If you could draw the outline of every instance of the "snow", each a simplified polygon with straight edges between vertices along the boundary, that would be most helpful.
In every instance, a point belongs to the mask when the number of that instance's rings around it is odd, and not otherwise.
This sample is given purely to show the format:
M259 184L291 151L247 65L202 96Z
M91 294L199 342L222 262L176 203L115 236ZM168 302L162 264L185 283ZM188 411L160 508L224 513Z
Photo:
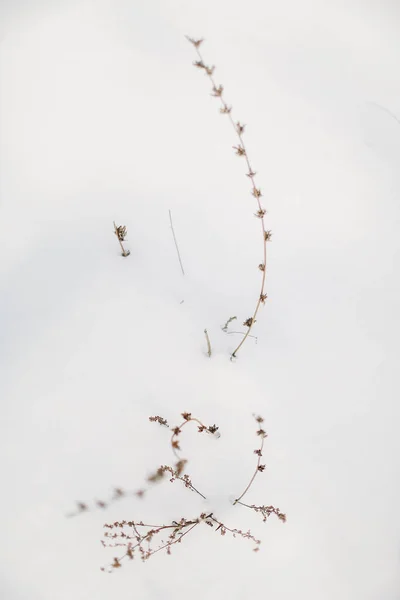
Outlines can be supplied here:
M0 589L3 600L52 600L125 597L156 598L251 598L326 600L399 600L400 596L400 447L398 428L399 248L400 132L398 8L391 2L264 2L152 0L137 5L121 0L37 2L5 2L0 9L0 101L1 447L3 539L0 552ZM160 552L143 564L139 559L108 575L100 571L116 554L100 546L104 523L125 519L167 521L194 517L212 511L229 526L249 530L263 542L257 555L247 540L233 539L201 526L172 549L171 557ZM252 313L259 289L262 242L243 162L234 155L235 136L209 93L209 82L190 65L196 57L183 35L204 36L203 56L214 65L236 119L247 124L246 142L262 193L273 241L268 245L267 301L254 328L234 363L228 358L241 336L225 334L220 327L233 315L235 332ZM65 518L77 503L108 499L116 486L135 492L160 464L174 464L167 430L147 418L159 414L176 426L184 410L221 429L220 439L184 429L181 443L194 484L207 496L206 502L178 482L153 485L143 499L132 496L74 518ZM285 525L271 516L267 523L248 509L231 504L254 473L257 442L253 414L263 414L268 435L263 459L267 466L245 497L250 504L274 504L288 515ZM122 259L112 222L126 226L128 257ZM182 276L169 222L170 209L185 272ZM204 328L211 338L212 357L208 359Z

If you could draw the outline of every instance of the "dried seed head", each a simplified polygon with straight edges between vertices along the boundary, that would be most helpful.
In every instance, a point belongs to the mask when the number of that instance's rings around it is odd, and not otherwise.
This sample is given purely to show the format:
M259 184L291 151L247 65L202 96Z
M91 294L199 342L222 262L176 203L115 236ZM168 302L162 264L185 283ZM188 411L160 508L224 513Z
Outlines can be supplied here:
M115 230L114 232L117 236L119 241L124 241L127 234L127 230L126 226L116 226L114 222Z
M251 316L250 318L246 319L243 323L244 326L251 327L255 321Z
M226 105L225 105L221 108L220 109L220 113L225 114L230 114L232 109L233 108Z
M154 416L149 417L149 421L153 422L157 422L161 425L166 426L168 426L167 420L157 415L157 416L152 417Z
M210 94L214 97L221 97L224 89L222 85L220 85L217 87L214 85L212 89L212 94Z
M239 135L243 134L245 127L245 125L240 123L241 122L237 122L236 127L237 131Z
M246 154L246 152L244 148L240 145L239 146L235 146L233 147L236 152L237 155L240 156L245 156Z
M205 39L195 39L188 36L185 36L187 40L191 43L197 48L199 47L204 40Z

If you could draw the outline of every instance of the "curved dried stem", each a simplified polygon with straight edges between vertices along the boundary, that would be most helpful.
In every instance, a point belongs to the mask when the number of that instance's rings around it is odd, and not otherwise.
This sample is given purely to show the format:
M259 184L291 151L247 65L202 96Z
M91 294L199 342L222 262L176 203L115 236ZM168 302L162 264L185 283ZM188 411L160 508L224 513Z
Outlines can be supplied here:
M259 425L259 429L257 431L257 435L261 437L260 447L253 452L258 456L256 468L248 484L242 493L233 503L233 505L237 504L243 498L250 488L259 472L263 472L266 466L261 464L262 451L264 446L264 441L267 436L266 432L262 429L261 424L263 422L263 418L260 416L254 417Z
M227 115L230 122L239 140L239 144L233 148L238 156L244 157L247 167L248 172L246 174L251 183L251 194L256 200L258 209L255 215L260 221L263 245L263 261L260 266L261 273L262 271L260 290L259 296L254 310L252 316L245 321L247 328L243 338L235 349L231 355L231 359L236 358L237 354L249 335L255 322L261 304L264 304L267 297L265 290L266 275L267 253L267 243L271 238L271 232L266 229L264 219L266 212L262 206L260 199L262 195L260 188L256 186L255 179L256 173L252 168L243 137L245 126L239 122L235 122L232 116L232 107L226 103L223 92L224 89L222 85L217 85L213 75L215 68L214 66L207 66L199 49L203 39L196 40L187 36L188 41L192 43L198 56L198 60L194 62L194 66L204 71L212 85L212 96L219 98L221 105L220 113Z
M172 449L176 457L180 460L180 457L176 451L181 449L178 441L178 437L184 427L190 422L194 422L198 424L198 430L200 433L204 431L210 434L215 434L219 437L218 429L220 428L215 425L209 426L204 425L199 419L192 417L191 413L184 412L181 416L185 419L179 426L172 428L173 432L171 439L171 443Z

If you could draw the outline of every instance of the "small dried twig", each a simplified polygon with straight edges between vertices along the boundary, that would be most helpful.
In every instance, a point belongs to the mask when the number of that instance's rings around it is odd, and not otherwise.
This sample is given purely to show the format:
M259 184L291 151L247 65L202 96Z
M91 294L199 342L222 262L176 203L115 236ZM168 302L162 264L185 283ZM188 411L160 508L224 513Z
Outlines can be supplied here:
M169 210L169 216L171 227L173 237L177 253L181 269L183 276L185 275L180 253L176 238L172 220L172 217L171 210Z
M184 483L185 487L190 489L199 495L204 499L206 498L193 484L188 474L181 475L187 462L186 460L180 460L177 464L175 469L169 466L165 465L161 466L155 473L148 478L148 482L155 482L163 479L166 473L171 473L170 482L173 483L176 479Z
M204 333L206 338L207 346L207 353L208 357L211 357L212 353L211 345L209 335L206 328L205 330L204 328Z
M123 560L127 558L133 561L136 551L142 561L147 561L151 556L166 548L167 554L171 554L171 546L182 541L183 537L188 534L201 522L200 518L189 520L183 518L178 522L174 521L170 524L166 525L156 525L146 524L142 522L126 521L116 522L104 525L105 531L104 535L107 539L107 543L102 540L103 547L118 547L125 546L127 549L124 555L115 558L112 564L108 565L108 572L121 567ZM159 539L157 547L153 548L151 545L153 538ZM169 533L167 540L160 539L161 533ZM129 533L126 533L126 528L130 528ZM105 566L100 569L105 572Z
M122 252L122 257L126 257L130 255L130 251L125 249L122 243L124 241L127 234L127 230L126 226L116 226L115 221L114 223L114 232L118 239Z
M240 501L237 501L237 504L244 506L253 510L256 512L261 514L263 518L263 522L266 522L268 518L271 514L275 514L282 522L286 522L286 515L280 511L280 509L273 506L263 506L249 505Z
M229 324L233 321L237 319L237 317L236 316L232 316L227 320L225 324L222 328L222 331L227 332Z
M264 219L266 212L261 203L261 189L256 186L255 180L256 172L252 169L243 137L245 129L245 125L240 122L235 122L231 113L232 107L227 104L224 97L224 89L222 85L218 85L213 76L215 66L209 67L205 62L199 48L203 40L201 39L197 40L186 36L189 42L193 44L199 60L194 62L195 67L204 72L211 82L212 90L212 96L219 98L221 105L220 112L227 115L230 122L239 140L239 144L233 147L237 155L244 158L246 163L248 172L246 174L251 183L251 194L256 199L258 209L254 216L260 219L261 225L263 245L263 262L264 268L260 269L262 273L260 290L254 311L251 320L247 330L244 334L242 340L232 353L231 359L235 358L239 350L249 335L254 324L261 304L264 304L267 297L265 290L267 255L267 249L266 242L271 239L271 232L266 230Z
M160 425L164 426L169 427L168 424L167 420L157 415L158 416L153 416L149 417L149 421L152 422L158 422Z
M211 515L210 519L219 525L216 530L220 530L221 535L225 535L227 530L231 533L233 537L239 536L245 539L248 539L254 542L255 546L254 550L256 553L259 549L259 545L261 544L261 540L256 539L249 530L245 532L239 529L232 529L228 527L217 519Z

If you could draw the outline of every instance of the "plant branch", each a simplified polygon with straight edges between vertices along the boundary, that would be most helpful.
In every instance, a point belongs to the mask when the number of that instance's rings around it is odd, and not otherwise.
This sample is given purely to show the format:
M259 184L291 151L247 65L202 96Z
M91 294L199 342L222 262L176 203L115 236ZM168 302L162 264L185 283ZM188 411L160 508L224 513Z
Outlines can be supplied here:
M263 244L263 263L259 266L262 273L260 291L252 317L248 318L244 323L248 328L239 344L232 353L231 359L236 358L238 352L248 337L255 322L261 304L264 304L267 297L265 293L266 270L267 258L267 243L271 238L271 232L266 230L264 218L266 212L262 207L260 199L262 195L261 190L256 186L255 179L256 174L253 170L249 159L243 136L245 126L239 122L234 121L231 114L232 108L226 103L223 93L223 86L217 84L213 76L215 66L210 67L205 64L199 48L203 40L201 39L196 40L186 36L188 40L192 43L198 56L199 60L194 62L194 66L203 70L209 79L212 85L212 95L220 100L221 106L220 113L228 115L229 120L239 140L239 145L234 147L238 156L244 156L248 171L246 175L249 177L252 189L251 193L255 198L257 203L258 209L255 215L260 219Z
M256 468L248 484L245 489L239 497L234 501L233 505L237 504L245 495L248 491L253 483L258 473L264 471L265 465L260 465L262 455L262 451L264 446L264 442L267 435L265 431L261 428L261 424L263 421L262 417L259 416L255 419L260 426L257 432L261 439L260 448L256 449L254 452L258 457Z

